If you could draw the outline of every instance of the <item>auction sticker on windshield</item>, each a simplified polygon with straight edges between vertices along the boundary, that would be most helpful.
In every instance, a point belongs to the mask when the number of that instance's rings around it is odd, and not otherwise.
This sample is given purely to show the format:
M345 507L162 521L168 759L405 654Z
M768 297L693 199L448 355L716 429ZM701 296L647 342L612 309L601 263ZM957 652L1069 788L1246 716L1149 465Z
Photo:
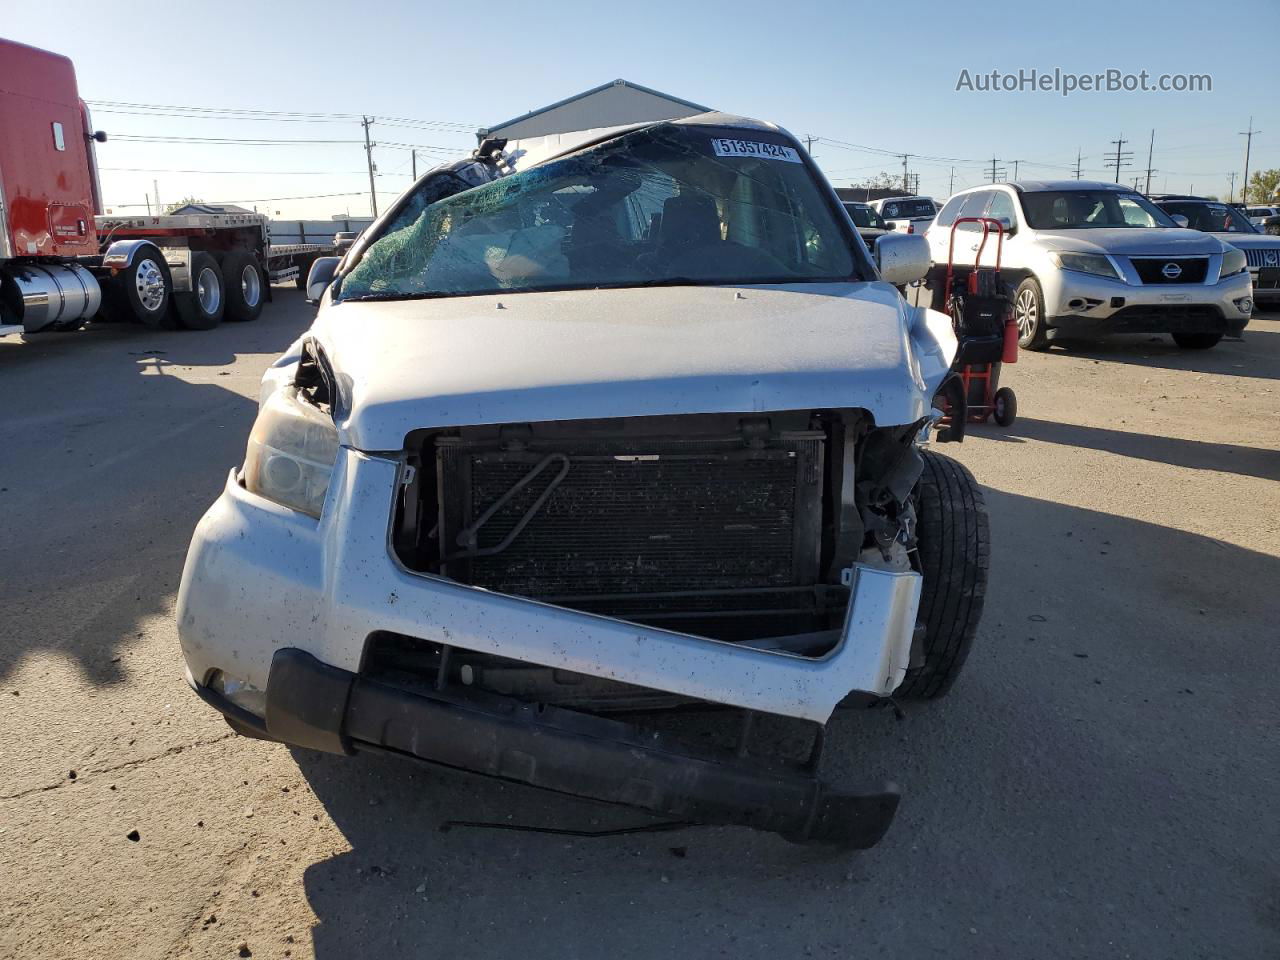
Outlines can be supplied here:
M722 157L759 157L794 163L803 163L795 148L763 142L723 138L713 138L712 143L715 154Z

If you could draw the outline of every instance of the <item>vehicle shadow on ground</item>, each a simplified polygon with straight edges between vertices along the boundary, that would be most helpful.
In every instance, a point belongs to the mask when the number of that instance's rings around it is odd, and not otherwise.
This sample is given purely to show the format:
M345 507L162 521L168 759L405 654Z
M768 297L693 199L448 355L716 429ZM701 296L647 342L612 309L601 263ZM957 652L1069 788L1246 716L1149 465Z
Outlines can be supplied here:
M1222 779L1222 770L1280 763L1266 719L1280 650L1269 635L1280 616L1276 592L1255 589L1280 578L1280 559L1177 529L989 490L994 561L985 622L964 676L946 701L908 704L901 722L888 710L853 710L832 720L826 773L838 785L895 779L905 795L897 821L879 847L857 854L800 846L743 828L697 827L678 832L593 839L481 829L439 829L454 818L587 830L651 822L647 815L382 757L340 758L294 750L298 767L351 848L304 870L317 958L455 956L664 957L673 954L748 956L846 955L856 941L859 955L992 955L993 943L1030 956L1057 942L1074 955L1182 955L1213 930L1213 951L1255 956L1272 939L1268 861L1280 842L1280 825L1257 814L1271 803L1261 778ZM971 884L938 890L941 875L971 877ZM974 918L959 929L940 921L943 916ZM1242 642L1257 659L1238 660ZM1057 577L1072 568L1071 590ZM1120 895L1114 877L1130 877Z
M1019 417L1014 424L999 431L982 431L981 437L1002 442L1018 442L1028 439L1080 448L1085 448L1192 469L1208 470L1280 481L1280 450L1135 433L1104 428Z
M1255 319L1243 334L1243 341L1225 340L1209 350L1186 350L1178 347L1169 336L1133 335L1117 335L1098 341L1055 340L1048 353L1060 352L1087 359L1121 362L1137 366L1186 371L1202 374L1280 380L1280 322Z
M284 351L311 317L302 309L280 312L281 290L275 306L252 324L227 324L208 332L160 331L129 325L114 325L0 345L0 379L6 387L6 415L0 422L0 547L0 610L0 682L32 654L54 653L76 664L85 680L99 687L128 679L124 654L141 635L142 624L171 605L193 527L226 481L226 471L243 459L244 444L257 410L256 388L248 384L241 392L178 375L182 370L230 365L240 353ZM48 376L62 376L56 404L49 404ZM60 510L58 504L90 499L93 510ZM74 378L66 377L70 349L80 352Z

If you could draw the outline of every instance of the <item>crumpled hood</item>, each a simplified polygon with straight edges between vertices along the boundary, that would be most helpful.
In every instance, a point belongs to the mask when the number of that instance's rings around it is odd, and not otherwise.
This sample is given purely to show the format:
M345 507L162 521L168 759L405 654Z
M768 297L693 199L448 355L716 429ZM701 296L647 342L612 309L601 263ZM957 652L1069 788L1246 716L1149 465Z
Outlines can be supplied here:
M869 409L879 424L907 424L924 416L954 354L955 342L945 315L907 306L890 284L861 282L729 287L674 287L527 293L401 301L325 304L311 332L327 355L348 403L338 425L343 444L367 451L399 450L412 429L480 424L677 414L853 407Z
M1097 228L1056 232L1052 231L1037 231L1036 238L1048 248L1065 252L1138 256L1144 255L1178 257L1217 254L1222 252L1221 244L1210 235L1195 230L1178 228Z

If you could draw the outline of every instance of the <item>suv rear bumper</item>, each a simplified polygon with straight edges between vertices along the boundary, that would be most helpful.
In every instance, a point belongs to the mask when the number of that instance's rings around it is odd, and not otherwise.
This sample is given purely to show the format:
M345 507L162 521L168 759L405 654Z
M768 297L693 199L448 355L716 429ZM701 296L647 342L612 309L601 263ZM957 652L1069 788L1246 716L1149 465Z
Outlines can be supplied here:
M340 753L377 750L576 796L632 806L683 821L713 824L736 824L781 834L788 839L855 848L871 847L884 835L896 811L899 795L891 783L859 793L829 790L810 769L684 745L666 736L613 720L549 706L531 704L478 691L394 686L324 664L303 650L284 648L274 654L267 683L265 720L235 706L209 687L194 685L199 696L256 735L300 746Z

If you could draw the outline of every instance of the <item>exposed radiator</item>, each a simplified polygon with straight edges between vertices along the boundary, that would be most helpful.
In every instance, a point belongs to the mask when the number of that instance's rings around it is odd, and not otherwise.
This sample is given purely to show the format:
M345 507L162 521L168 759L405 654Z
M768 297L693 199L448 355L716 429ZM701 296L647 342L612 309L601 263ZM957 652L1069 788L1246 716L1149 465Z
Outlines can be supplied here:
M614 441L540 441L518 450L495 449L496 442L447 438L437 443L440 501L440 540L449 577L495 590L638 619L688 614L703 618L731 605L741 615L750 610L788 612L811 608L817 593L794 589L814 587L818 573L822 509L823 433L781 433L752 449L740 436L694 440L665 439ZM717 590L738 595L730 605Z

